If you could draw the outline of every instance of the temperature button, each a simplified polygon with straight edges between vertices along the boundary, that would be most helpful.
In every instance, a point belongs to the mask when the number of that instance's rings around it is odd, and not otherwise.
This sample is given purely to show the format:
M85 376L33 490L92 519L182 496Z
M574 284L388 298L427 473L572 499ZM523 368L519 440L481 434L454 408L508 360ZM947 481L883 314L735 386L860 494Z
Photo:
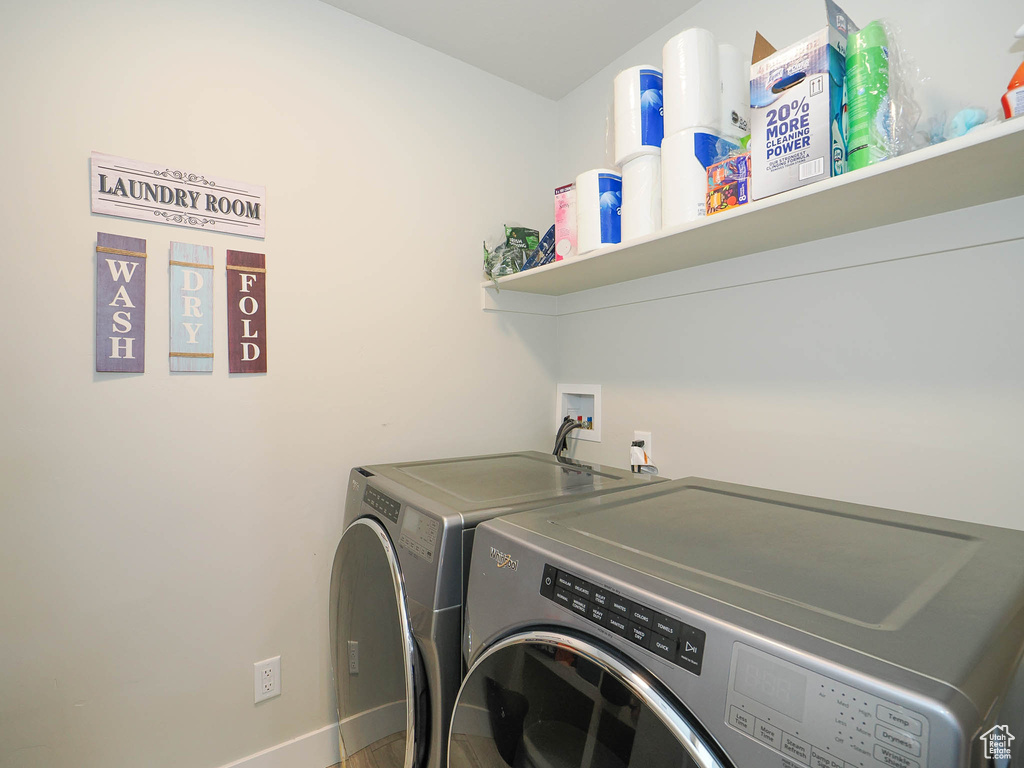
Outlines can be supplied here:
M922 735L922 724L920 720L907 714L883 705L877 705L877 717L882 722L910 733L916 736Z

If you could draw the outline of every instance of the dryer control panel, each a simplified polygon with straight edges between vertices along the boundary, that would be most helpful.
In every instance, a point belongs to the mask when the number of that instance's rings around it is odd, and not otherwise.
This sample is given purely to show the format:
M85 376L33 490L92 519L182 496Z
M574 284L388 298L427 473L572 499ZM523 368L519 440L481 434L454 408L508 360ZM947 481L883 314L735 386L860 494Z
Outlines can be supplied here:
M541 595L670 662L696 675L701 674L706 636L704 631L674 618L653 610L649 607L546 563L544 569L540 591Z
M726 709L726 723L782 754L791 764L821 768L926 768L929 727L927 719L921 714L738 642L734 644Z
M368 485L364 489L363 502L376 511L394 523L398 522L399 514L401 507L401 503L397 500Z
M438 521L422 513L407 505L405 509L405 517L401 528L399 545L428 562L432 562L436 546L438 533L440 525Z

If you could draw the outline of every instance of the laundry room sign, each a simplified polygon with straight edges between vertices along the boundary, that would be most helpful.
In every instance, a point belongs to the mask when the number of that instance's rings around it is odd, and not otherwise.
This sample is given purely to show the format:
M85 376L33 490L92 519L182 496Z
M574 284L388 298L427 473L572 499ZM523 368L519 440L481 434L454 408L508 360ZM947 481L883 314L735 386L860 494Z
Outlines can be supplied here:
M178 169L165 164L145 162L94 152L91 156L91 209L94 213L260 238L265 237L266 206L266 187Z

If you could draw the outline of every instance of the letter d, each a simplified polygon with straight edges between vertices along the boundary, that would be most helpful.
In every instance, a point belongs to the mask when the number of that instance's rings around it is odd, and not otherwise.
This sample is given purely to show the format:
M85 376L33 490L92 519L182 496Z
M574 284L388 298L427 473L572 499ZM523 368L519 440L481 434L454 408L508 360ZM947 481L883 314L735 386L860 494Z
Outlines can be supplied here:
M191 270L184 270L183 277L183 283L182 290L187 291L196 291L203 287L203 275L197 271Z

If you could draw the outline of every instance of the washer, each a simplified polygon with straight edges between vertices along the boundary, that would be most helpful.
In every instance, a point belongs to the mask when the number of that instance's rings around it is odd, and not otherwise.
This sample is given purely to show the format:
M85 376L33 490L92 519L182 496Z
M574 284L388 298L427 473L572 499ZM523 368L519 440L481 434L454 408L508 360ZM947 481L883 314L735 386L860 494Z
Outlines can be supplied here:
M444 767L446 737L452 706L463 672L460 645L463 597L475 525L494 516L550 505L571 498L598 498L630 488L646 487L656 480L622 470L590 465L535 452L528 452L362 467L351 470L341 539L334 559L330 595L330 621L332 661L344 759L358 766L368 749L377 768Z
M450 732L451 768L662 768L976 768L993 765L984 754L988 739L1024 736L1024 532L690 478L641 489L596 502L587 500L496 519L478 527L466 608L464 654L470 666L459 693Z

